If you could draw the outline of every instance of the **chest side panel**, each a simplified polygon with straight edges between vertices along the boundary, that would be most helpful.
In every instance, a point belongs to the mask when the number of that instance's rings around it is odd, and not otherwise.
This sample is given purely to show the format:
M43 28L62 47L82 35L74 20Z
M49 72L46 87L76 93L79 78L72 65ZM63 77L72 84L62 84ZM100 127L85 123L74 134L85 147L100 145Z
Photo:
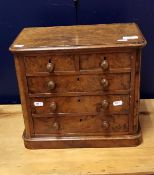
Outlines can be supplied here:
M34 135L33 122L31 115L31 111L30 102L28 95L28 87L27 83L25 67L24 62L23 56L15 56L15 62L16 72L19 88L20 96L22 107L23 115L24 119L25 129L26 137L32 137Z

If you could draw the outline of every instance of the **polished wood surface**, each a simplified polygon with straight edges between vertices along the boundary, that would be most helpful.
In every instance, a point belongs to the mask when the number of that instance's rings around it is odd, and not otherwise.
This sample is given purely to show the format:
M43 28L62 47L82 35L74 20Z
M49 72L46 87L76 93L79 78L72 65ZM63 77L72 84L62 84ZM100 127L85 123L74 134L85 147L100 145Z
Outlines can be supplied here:
M24 57L26 70L27 75L34 75L32 74L39 75L44 75L45 73L49 73L48 68L47 70L47 65L51 63L53 64L53 69L50 73L56 74L59 73L74 73L77 69L76 60L75 60L78 56L80 71L84 72L85 71L91 71L89 70L102 72L102 69L101 65L104 59L106 60L108 64L108 68L105 70L103 69L106 72L110 72L118 70L125 71L125 70L129 70L130 67L131 69L130 53L132 55L131 56L135 56L135 53L126 52L122 53L123 52L118 53L117 52L113 53L108 53L85 54L71 55L73 54L57 55L53 54L49 55L41 55L25 57L25 59Z
M71 149L29 150L24 148L23 142L21 136L21 134L24 128L22 116L21 105L0 105L0 121L1 125L0 130L0 136L1 140L0 145L0 174L7 175L22 175L27 174L31 175L46 174L55 174L59 175L66 174L78 175L76 174L85 175L95 175L93 174L102 175L125 175L141 175L154 174L154 139L153 135L154 131L154 100L142 100L141 103L140 117L141 125L143 136L143 143L136 147L114 148L88 148L80 149L82 148Z
M126 52L122 53L118 53L114 52L116 53L110 53L94 54L88 55L90 54L84 54L79 56L80 60L80 69L83 70L93 70L102 71L102 67L103 66L100 66L104 60L108 63L108 65L107 69L103 69L105 72L109 72L116 69L124 69L131 68L131 64L129 52L128 53ZM136 53L131 53L131 56L135 54ZM124 58L126 59L123 59Z
M130 24L117 24L101 25L83 26L33 28L25 29L21 32L14 43L10 48L14 55L22 105L23 109L25 128L23 135L25 147L30 149L41 148L58 148L81 147L107 147L130 146L135 146L141 143L142 139L138 118L139 92L140 74L140 57L141 49L146 43L139 29L135 23ZM74 43L74 31L77 31L76 35L79 42L80 47ZM23 45L18 43L23 40ZM12 47L19 48L14 50Z
M22 31L10 48L11 52L29 51L52 50L66 50L77 49L96 48L119 47L129 47L133 46L140 47L145 46L146 42L136 24L134 23L131 23L127 24L109 24L91 25L73 26L55 27L51 27L43 28L45 27L35 28L27 28ZM123 37L127 37L128 36L136 36L139 38L135 39L123 40Z
M100 112L100 111L105 112L112 114L128 114L129 112L129 95L110 95L102 96L99 95L95 96L73 96L67 97L69 96L61 97L57 97L57 96L49 98L31 98L31 106L33 110L32 111L33 114L42 114L53 113L59 114L64 113L79 113L77 114L83 113L81 114L87 113L96 114ZM123 101L124 105L120 106L114 106L112 105L114 101ZM40 107L36 107L34 104L34 102L43 102L44 106ZM105 99L108 103L108 106L105 108L102 107L103 104L102 104ZM52 110L52 106L50 105L54 102L56 105L56 109L54 110ZM66 102L67 100L67 104Z
M29 87L29 92L30 94L41 93L61 93L66 92L64 93L71 92L94 92L92 91L98 92L102 92L102 90L107 91L116 91L129 90L130 88L130 75L129 73L121 74L123 73L119 74L115 74L91 75L75 75L77 76L71 75L64 76L62 75L52 76L52 75L44 77L28 77L27 79ZM104 79L109 82L107 83L110 84L106 87L103 87L102 83L101 85L101 80ZM55 86L52 90L48 85L48 84L51 80L52 81L55 83Z
M44 135L51 135L60 133L60 136L77 136L84 135L86 138L86 135L103 135L101 134L107 135L111 135L111 134L115 135L123 134L123 132L127 132L128 134L128 115L110 115L112 116L106 115L103 120L101 116L95 116L83 115L79 117L72 114L70 118L70 116L60 116L56 119L53 117L43 117L34 118L34 126L35 132L36 134L40 134L45 133ZM102 124L104 124L105 121L109 126L106 127ZM59 128L55 128L54 125L56 122Z
M47 65L50 63L54 64L53 65L53 72L58 72L65 71L67 72L72 71L70 72L75 71L76 66L75 63L75 55L68 54L64 55L50 55L46 56L42 55L27 57L25 57L25 62L26 72L30 74L37 73L41 73L48 72Z

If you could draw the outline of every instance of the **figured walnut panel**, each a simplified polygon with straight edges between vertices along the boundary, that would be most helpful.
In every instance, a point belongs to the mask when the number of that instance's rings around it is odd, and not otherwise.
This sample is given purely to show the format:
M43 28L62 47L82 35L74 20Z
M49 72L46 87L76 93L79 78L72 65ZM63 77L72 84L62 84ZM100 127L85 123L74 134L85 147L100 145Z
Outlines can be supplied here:
M129 113L129 95L108 95L104 96L86 96L68 97L69 96L61 97L41 98L31 98L31 106L33 114L46 114L51 113L55 114L60 113L79 113L77 114L84 113L92 113L94 114L103 112L112 113L112 114L117 113L117 114L124 113ZM102 104L103 100L107 100L109 104L109 106L105 109L102 108ZM115 101L122 101L122 105L120 105L114 106L113 102L117 102ZM43 102L43 106L35 106L36 101L37 102ZM56 110L54 111L51 106L52 102L56 104Z
M146 42L136 24L134 23L130 23L126 24L111 24L89 25L68 26L56 27L43 27L25 28L20 34L10 48L11 52L30 51L37 51L62 50L69 50L76 49L74 50L85 48L98 48L129 47L134 46L139 47L143 46L147 43ZM137 36L138 38L125 41L120 41L126 36ZM23 47L16 47L16 45L20 45Z
M27 80L28 78L29 93L33 94L36 93L47 93L70 92L86 92L97 91L101 91L104 89L101 83L102 78L107 80L109 84L107 88L105 88L105 91L127 90L131 89L130 88L130 74L128 73L124 73L122 74L112 74L92 75L79 75L57 76L35 77L28 77ZM48 87L48 83L52 80L55 84L55 88L52 90Z
M131 55L135 55L131 53L102 53L100 54L86 54L80 55L80 69L83 70L102 70L101 66L101 62L105 59L108 63L108 69L105 71L113 70L111 69L127 68L131 68L131 63L130 59Z
M41 55L43 56L33 56L25 57L25 62L26 72L29 73L37 73L48 72L47 68L47 64L51 62L52 63L54 67L53 72L62 71L75 71L75 56L73 55L51 55L47 56Z
M57 119L53 118L33 118L34 122L35 134L51 134L55 133L64 134L69 134L73 133L76 135L80 134L81 133L96 133L109 134L114 133L114 134L122 132L128 132L128 116L126 115L117 115L119 116L114 115L110 115L105 117L101 116L82 116L78 117L74 116L70 117L57 117ZM106 121L109 123L109 127L108 129L104 129L103 126L103 122ZM54 126L55 122L58 123L59 127L58 125L59 128L55 128Z
M57 148L80 147L104 147L127 146L135 146L141 144L141 132L138 123L139 86L140 78L140 49L146 45L146 41L138 27L134 22L127 24L110 24L74 26L26 28L22 31L11 46L10 51L14 53L22 105L23 109L26 130L23 135L25 147L30 148Z

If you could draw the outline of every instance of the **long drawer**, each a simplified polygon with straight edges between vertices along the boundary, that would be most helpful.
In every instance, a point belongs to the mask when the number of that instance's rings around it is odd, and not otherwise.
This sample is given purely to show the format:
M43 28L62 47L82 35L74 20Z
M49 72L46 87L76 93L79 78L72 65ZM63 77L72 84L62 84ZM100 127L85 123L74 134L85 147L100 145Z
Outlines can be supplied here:
M129 113L129 95L106 95L102 96L65 96L59 97L57 96L53 97L31 98L31 103L32 113L35 114L42 114L40 115L51 113L55 114L68 113L91 113L96 114L101 112L105 112L115 114L115 113L120 114L125 114Z
M53 118L35 118L33 119L34 123L34 127L35 133L36 135L41 134L61 134L68 135L75 134L75 135L88 133L107 134L107 135L114 134L120 134L128 132L128 115L109 115L104 118L103 116L99 115L97 116L79 116L81 117L76 116L68 117L69 116L58 117L57 119Z
M116 74L103 74L87 75L89 74L83 75L65 75L67 76L62 75L35 77L27 77L29 92L30 93L32 94L37 93L50 93L69 92L84 92L101 91L102 93L102 90L107 91L130 90L130 84L131 78L130 73L118 73Z

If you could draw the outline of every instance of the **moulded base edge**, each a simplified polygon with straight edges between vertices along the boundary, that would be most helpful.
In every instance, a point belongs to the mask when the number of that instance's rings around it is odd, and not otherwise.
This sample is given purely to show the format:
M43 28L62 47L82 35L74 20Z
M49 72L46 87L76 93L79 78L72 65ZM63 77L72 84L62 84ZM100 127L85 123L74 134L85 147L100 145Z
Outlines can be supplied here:
M31 149L56 149L61 148L59 149L66 148L96 148L115 147L130 147L139 145L142 141L142 138L141 129L139 129L138 133L137 133L133 135L129 135L111 136L85 136L57 137L40 137L26 138L25 135L25 131L23 134L24 143L26 148Z

